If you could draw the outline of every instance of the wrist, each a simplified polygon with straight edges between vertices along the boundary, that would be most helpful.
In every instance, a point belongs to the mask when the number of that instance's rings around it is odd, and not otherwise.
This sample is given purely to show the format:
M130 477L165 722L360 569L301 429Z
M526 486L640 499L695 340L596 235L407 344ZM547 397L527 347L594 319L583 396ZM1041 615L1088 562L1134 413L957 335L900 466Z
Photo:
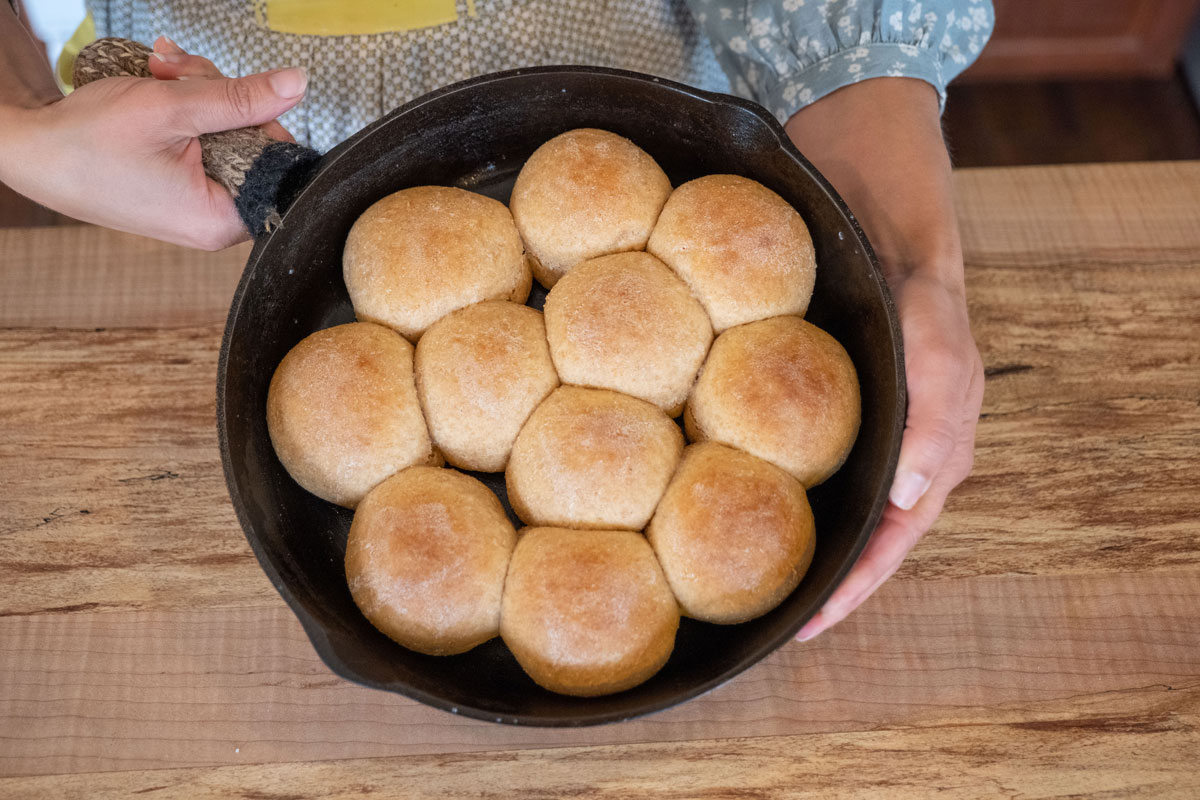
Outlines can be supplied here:
M0 181L14 191L43 205L58 210L54 204L55 188L60 182L58 157L49 143L52 139L43 109L33 109L16 106L0 106Z
M924 81L906 78L880 78L845 87L800 111L787 122L786 130L801 152L821 171L848 204L869 238L890 285L914 277L936 280L950 287L962 286L962 256L955 209L949 157L942 138L937 93Z

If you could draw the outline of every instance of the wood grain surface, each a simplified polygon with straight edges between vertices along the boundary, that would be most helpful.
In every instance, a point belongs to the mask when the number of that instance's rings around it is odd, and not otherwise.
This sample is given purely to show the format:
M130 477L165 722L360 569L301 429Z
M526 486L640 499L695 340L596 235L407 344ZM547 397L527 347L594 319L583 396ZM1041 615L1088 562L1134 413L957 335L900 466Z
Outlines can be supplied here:
M957 177L973 324L989 374L974 474L952 497L946 512L892 581L846 622L810 643L788 645L726 686L683 706L635 722L578 731L518 729L465 720L340 680L324 667L251 555L228 503L216 447L214 385L221 326L246 250L202 255L91 227L0 231L0 664L0 797L285 797L389 795L630 797L653 789L672 797L824 796L888 791L891 796L1196 796L1200 663L1200 213L1200 163L961 171Z

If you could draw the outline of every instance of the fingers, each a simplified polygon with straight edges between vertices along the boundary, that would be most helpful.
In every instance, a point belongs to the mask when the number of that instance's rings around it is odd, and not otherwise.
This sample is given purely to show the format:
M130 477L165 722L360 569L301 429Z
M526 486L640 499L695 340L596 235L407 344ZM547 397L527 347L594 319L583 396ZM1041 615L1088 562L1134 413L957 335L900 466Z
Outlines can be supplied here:
M295 143L295 138L277 121L273 120L260 126L262 131L272 138L281 141Z
M174 115L173 124L184 134L190 136L264 124L271 121L298 103L302 99L308 78L303 68L288 68L240 78L225 78L189 81L173 86Z
M798 641L807 641L839 622L858 606L898 569L908 551L920 535L910 527L911 522L905 514L897 518L884 518L850 573L818 613L803 626L796 636Z
M161 36L155 41L148 65L154 77L163 80L202 78L220 78L225 76L208 59L189 54L166 36Z
M911 510L929 489L953 454L963 422L963 412L979 360L966 319L965 301L934 283L913 280L897 293L898 311L902 321L908 379L908 404L906 424L896 474L888 497L900 509Z
M156 52L151 55L149 62L149 67L154 77L160 80L212 79L224 77L220 71L206 58L184 53Z
M938 517L950 492L959 481L957 462L970 459L973 441L973 435L966 441L961 440L952 460L952 469L943 471L931 488L912 510L904 510L890 504L886 509L880 524L853 568L824 606L795 636L800 641L807 641L841 621L866 600L895 573L909 553Z
M154 51L149 61L149 67L154 77L161 80L219 79L225 77L213 63L206 58L189 54L166 36L160 36L154 45ZM277 140L295 143L294 137L276 120L271 120L260 126L264 133Z

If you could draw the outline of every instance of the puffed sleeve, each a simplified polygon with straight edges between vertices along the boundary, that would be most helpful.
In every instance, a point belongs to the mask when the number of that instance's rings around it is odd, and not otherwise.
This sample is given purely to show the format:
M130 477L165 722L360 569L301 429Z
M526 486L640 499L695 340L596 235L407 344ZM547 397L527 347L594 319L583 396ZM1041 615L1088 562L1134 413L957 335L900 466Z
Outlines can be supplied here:
M944 107L946 85L976 59L994 27L994 11L990 0L686 0L712 45L715 53L735 92L761 103L783 122L796 111L841 87L870 78L887 76L910 77L924 80L934 86Z

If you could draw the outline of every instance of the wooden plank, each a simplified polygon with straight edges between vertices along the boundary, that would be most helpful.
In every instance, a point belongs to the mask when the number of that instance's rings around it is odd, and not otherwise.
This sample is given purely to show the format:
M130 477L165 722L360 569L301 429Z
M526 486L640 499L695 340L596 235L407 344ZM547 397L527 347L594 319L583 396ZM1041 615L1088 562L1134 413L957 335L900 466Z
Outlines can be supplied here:
M216 443L214 380L220 329L212 327L146 331L55 331L23 329L0 331L0 532L0 615L120 608L193 608L211 605L279 604L279 598L260 570L241 533L228 498Z
M1192 444L1200 437L1200 313L1200 245L1164 262L1087 260L1087 250L1039 270L1001 262L970 266L975 332L990 374L978 439L975 474L953 497L947 511L899 574L899 579L993 574L1166 569L1200 562L1200 468ZM0 330L0 492L7 500L0 508L0 615L78 609L270 605L277 602L241 537L227 498L216 450L213 389L219 327L140 331Z
M1177 261L1198 247L1200 230L1194 210L1200 206L1200 161L958 171L955 176L960 221L968 264L988 263L996 257L1035 268L1047 267L1045 259L1092 254L1106 261L1154 249ZM0 296L0 327L160 327L222 324L250 247L248 243L215 254L202 253L92 226L75 226L66 228L0 229L0 275L4 275L5 291Z
M1195 569L1151 574L989 578L889 582L860 612L814 642L790 644L724 687L675 709L629 723L582 730L524 729L466 720L400 698L349 684L331 675L313 653L297 623L284 608L33 615L0 619L0 774L13 775L319 760L544 747L866 730L896 725L973 725L993 722L996 706L1061 702L1096 715L1116 715L1122 692L1137 686L1156 696L1157 688L1200 684L1200 582ZM1012 742L996 739L992 753L1000 754Z
M1150 267L1167 264L1188 265L1200 263L1196 250L1200 249L1200 161L959 170L955 174L955 192L969 279L974 277L973 268L999 264L1043 273L1056 266L1082 267L1128 261Z
M1200 744L1200 686L1156 686L992 710L984 721L897 728L884 726L871 731L454 755L366 759L0 779L0 796L62 800L101 800L144 795L160 800L205 800L209 798L359 798L370 795L482 800L513 797L664 798L725 799L936 796L940 798L1019 797L1058 798L1099 797L1194 798L1200 789L1194 754Z
M222 324L251 247L248 242L217 253L202 252L89 225L40 228L0 228L0 273L4 278L4 291L0 295L0 327L144 327Z

